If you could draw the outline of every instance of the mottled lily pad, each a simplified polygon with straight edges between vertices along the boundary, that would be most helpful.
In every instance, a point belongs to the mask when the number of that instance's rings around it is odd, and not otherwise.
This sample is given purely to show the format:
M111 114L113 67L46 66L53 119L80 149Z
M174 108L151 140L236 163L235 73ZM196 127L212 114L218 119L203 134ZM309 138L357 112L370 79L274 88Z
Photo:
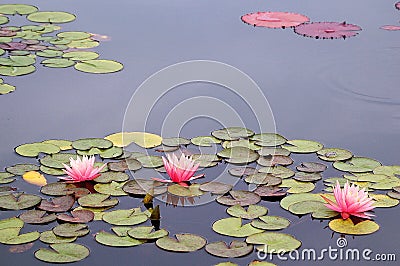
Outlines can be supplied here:
M262 251L266 253L273 253L275 254L280 253L280 254L298 249L301 245L301 242L291 235L287 234L271 232L263 232L265 233L260 233L252 235L246 238L246 242L252 244L258 244L262 246L257 247L257 250Z
M114 144L110 141L105 139L97 138L88 138L84 139L76 140L72 142L72 146L74 149L81 150L88 150L92 148L107 149L112 147L113 145Z
M118 247L130 247L140 245L146 242L147 241L135 239L129 236L118 236L118 235L102 231L99 231L95 236L95 240L99 243L107 246Z
M229 174L233 175L234 176L241 177L247 175L251 175L256 173L259 171L256 168L252 167L236 167L228 170Z
M275 155L273 156L263 156L258 159L257 162L259 165L269 167L279 165L285 166L289 165L293 163L293 160L288 156L279 155Z
M50 214L47 214L47 212L42 210L28 210L20 215L19 218L25 222L31 224L42 224L49 223L56 220L57 218L55 214L54 213Z
M128 180L129 180L129 175L125 173L117 172L104 172L106 173L102 173L101 176L100 176L93 180L98 183L106 184L107 183L111 183L112 181L119 182L124 182Z
M362 235L371 234L379 230L379 225L373 221L367 220L362 221L356 224L354 224L352 220L349 218L345 220L341 219L336 219L329 222L329 225L330 229L334 231L342 234L357 235Z
M44 243L50 244L63 243L68 243L73 242L78 238L76 237L61 237L54 234L53 231L49 230L51 231L45 231L40 234L40 236L39 240L43 242Z
M224 148L241 147L245 147L252 150L256 151L262 148L254 143L256 142L245 139L239 139L241 140L225 141L222 144L223 149Z
M261 197L273 198L278 197L278 198L281 197L286 196L287 192L283 189L275 186L258 186L253 192L257 194Z
M190 144L190 140L189 140L185 138L180 137L177 137L173 138L163 138L162 143L162 144L166 146L170 146L174 147L175 146L186 145Z
M341 171L348 172L357 172L355 173L369 172L373 170L377 167L381 166L381 163L373 159L364 157L354 157L349 160L344 162L335 162L333 163L333 167Z
M256 142L257 145L265 147L273 147L281 145L285 143L286 143L287 139L280 135L275 133L260 133L262 134L257 134L253 135L250 139Z
M168 231L164 229L154 230L154 226L138 226L131 229L127 232L129 236L136 239L149 240L159 239L168 235Z
M321 179L322 179L322 175L319 173L307 173L299 172L301 173L296 173L296 175L292 178L298 181L305 182L312 182L317 181Z
M58 196L71 195L75 194L75 198L76 196L77 195L84 195L89 194L89 190L85 188L78 188L76 184L60 182L56 182L58 183L51 183L46 185L41 188L41 193L52 196Z
M220 182L212 181L213 182L208 182L201 184L199 188L203 191L210 192L213 194L224 194L228 192L232 189L233 186L229 184L225 184Z
M215 256L227 258L233 258L245 256L253 251L253 245L250 245L245 242L234 240L228 246L226 242L220 241L216 242L207 244L205 248L206 251L211 254Z
M353 24L349 24L345 22L312 22L314 23L309 23L298 25L300 26L295 27L295 33L308 37L319 39L333 39L346 38L350 37L355 36L361 31L361 27Z
M42 248L36 251L34 254L37 259L50 263L67 263L76 262L82 260L88 256L90 252L89 249L82 245L71 243L58 243L54 244L51 244L49 249Z
M33 22L48 23L67 23L72 21L76 19L75 15L66 12L62 12L48 11L46 12L40 11L29 14L27 17L27 19Z
M113 196L124 196L129 195L121 189L127 183L125 182L118 182L112 181L111 183L101 184L96 184L94 187L94 189L98 192L103 194L107 194Z
M313 173L322 172L326 170L327 166L323 164L315 162L303 162L295 168L298 169L296 170L303 172L309 173Z
M150 193L153 195L159 195L164 193L168 190L164 183L157 181L150 180L144 179L134 179L136 180L131 180L126 183L122 188L126 193L136 195L147 195L145 194Z
M74 223L87 223L93 220L94 218L94 214L92 211L88 210L73 210L75 211L71 211L71 215L65 214L65 213L57 215L57 219L65 222Z
M290 223L291 222L287 219L283 217L277 216L270 216L267 215L259 217L260 220L254 220L250 223L253 227L265 230L280 230L289 227Z
M76 69L83 72L100 74L107 73L117 72L122 70L123 69L123 65L117 61L100 59L95 59L93 60L87 60L78 62L75 66L75 70Z
M0 229L10 228L17 227L22 228L24 225L24 221L22 219L15 217L11 217L6 219L0 220Z
M233 190L229 192L230 196L221 196L217 198L217 202L221 204L231 206L239 204L241 206L247 206L253 204L257 204L261 199L261 197L257 194L249 191L239 190Z
M103 217L101 218L106 222L115 225L125 226L129 226L139 224L145 222L148 218L148 216L138 208L134 209L122 210L117 210L109 212L104 213Z
M40 233L36 231L22 234L19 234L21 230L21 227L12 227L8 228L0 229L0 243L5 244L12 245L16 245L23 244L35 241L36 240L40 237Z
M233 163L242 164L249 163L253 162L257 160L259 156L256 152L245 147L234 147L232 148L228 148L221 151L216 154L219 156L225 158L228 162Z
M260 156L267 156L272 155L270 156L277 155L289 156L291 152L283 148L269 147L262 147L261 149L256 152L258 152Z
M394 165L390 166L382 166L376 167L373 171L374 174L381 174L389 176L400 175L400 166L398 165Z
M200 184L193 184L187 187L182 186L178 184L174 184L169 186L168 187L168 192L174 195L184 197L193 197L200 196L204 194L204 192L200 190Z
M266 173L282 179L289 178L295 175L295 172L292 170L288 168L278 165L279 166L267 167L263 167L257 170L261 173Z
M184 233L182 234L176 234L174 238L166 236L157 240L156 245L160 248L168 251L181 252L192 252L200 249L204 247L205 246L207 241L202 237L194 234Z
M255 228L249 223L242 225L242 219L240 218L225 218L215 222L212 227L214 231L220 234L235 237L246 237L255 234L263 232L264 230L259 229Z
M136 171L142 168L142 164L137 160L133 158L128 158L124 160L117 162L110 162L107 164L109 169L112 171L121 172L123 172L127 170Z
M283 179L281 185L279 185L279 187L290 188L286 191L289 193L303 193L310 192L315 189L315 185L313 183L309 182L300 182L293 179Z
M285 12L258 12L254 13L251 13L241 16L242 21L250 25L254 26L272 28L279 28L294 27L309 21L309 18L306 16L301 14Z
M253 136L255 133L251 130L245 128L237 127L230 127L228 128L221 129L219 130L215 130L211 133L215 138L223 140L236 140L241 138L245 138Z
M257 173L255 174L246 176L245 181L248 183L260 185L264 185L273 186L279 185L282 183L282 179L269 174L263 173Z
M10 183L14 181L15 181L15 175L7 172L0 172L0 184L5 184Z
M79 223L75 224L69 223L64 223L59 225L58 225L52 229L53 233L58 236L63 237L80 237L86 235L90 232L86 224Z
M321 160L328 161L342 161L350 159L353 155L350 151L344 149L336 148L325 148L321 150L320 150L317 152L318 156Z
M214 144L218 144L222 141L214 137L210 136L199 136L191 139L191 143L198 146L202 146L209 147L213 145Z
M163 166L163 164L162 157L158 156L155 156L150 155L146 156L138 157L137 160L141 163L143 167L148 168L155 168Z
M67 211L71 209L75 202L75 198L69 195L65 195L67 196L58 197L48 200L43 199L38 207L39 209L51 212L63 212Z
M8 195L4 195L0 196L0 208L6 209L9 210L18 210L30 208L39 204L42 199L41 197L34 195L26 194L16 195L10 194L6 194Z
M290 151L290 152L299 153L311 153L316 152L322 149L323 147L324 146L320 143L315 141L307 140L291 140L286 143L290 145L287 145L282 146L282 148L284 148Z
M268 209L262 206L258 205L249 205L247 209L247 210L241 206L239 205L235 205L230 207L226 210L229 215L245 219L254 219L267 214L268 213Z
M78 199L78 203L83 207L99 208L110 207L117 205L119 203L118 199L115 198L109 199L109 195L97 193L93 193L95 194L89 194Z

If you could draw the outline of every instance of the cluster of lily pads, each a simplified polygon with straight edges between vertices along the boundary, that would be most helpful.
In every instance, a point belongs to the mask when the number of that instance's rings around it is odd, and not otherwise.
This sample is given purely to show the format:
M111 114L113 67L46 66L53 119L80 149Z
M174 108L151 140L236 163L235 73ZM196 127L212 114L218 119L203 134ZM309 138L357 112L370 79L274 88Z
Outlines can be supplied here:
M303 36L319 39L333 39L346 38L356 36L361 29L361 27L353 24L349 24L345 22L308 22L311 20L306 16L301 14L286 12L257 12L244 15L241 17L242 21L252 26L272 28L294 28L294 32Z
M64 263L82 260L89 255L89 249L83 245L74 243L79 238L89 234L91 220L103 221L107 228L112 225L111 231L100 230L93 237L100 244L117 247L130 247L153 242L161 249L174 252L193 252L204 248L209 254L224 258L242 257L254 252L254 248L271 253L288 252L298 249L302 243L294 236L280 231L290 226L290 220L284 217L268 214L267 201L279 201L282 208L295 215L310 215L315 219L327 219L331 230L340 234L361 235L373 233L379 229L379 225L372 220L340 219L338 213L327 208L321 195L334 200L332 189L337 181L343 186L347 182L355 183L369 191L376 208L394 207L400 203L400 166L384 166L374 159L355 156L349 151L341 148L325 148L322 143L309 140L289 140L276 133L257 133L245 128L231 127L213 131L210 136L201 136L188 139L180 137L168 138L145 132L122 132L109 135L104 138L89 138L72 141L66 140L48 140L41 142L22 144L14 149L17 154L38 159L36 164L27 163L10 166L0 173L0 209L20 211L19 216L0 220L0 243L10 245L24 244L39 240L49 245L50 249L42 248L34 252L37 259L54 263ZM160 206L153 206L154 198L164 199L174 205L195 204L195 199L212 195L219 204L229 206L226 210L228 216L214 222L212 228L216 233L235 238L230 244L220 241L208 243L204 237L189 233L178 233L171 237L168 231L160 227ZM206 174L204 183L197 180L187 187L176 184L170 185L150 179L158 173L164 173L162 157L158 155L172 152L190 152ZM97 164L107 163L100 176L92 181L76 183L46 181L55 176L64 175L63 169L71 157L75 158L80 155L94 155L98 160ZM235 183L242 182L249 184L249 190L235 190L233 185L214 181L207 174L207 169L224 163L228 163L230 175ZM27 194L7 185L19 177L30 183L41 186L41 195ZM300 163L292 170L288 166L294 163L291 154L316 154L318 161ZM117 209L118 204L130 196L143 198L143 203L130 209ZM133 173L142 168L155 169L154 175L141 179L133 177ZM331 163L334 168L345 173L341 177L323 177L323 173ZM196 153L202 146L214 146L218 151L214 154ZM20 234L25 224L37 225L37 231ZM137 144L147 152L126 151L126 147ZM53 229L40 232L40 224L54 223ZM323 192L315 192L315 183L322 181L325 186ZM262 262L266 265L274 265L268 262ZM386 191L387 195L376 192ZM149 221L149 225L139 225Z
M30 74L36 70L35 64L37 57L41 57L46 58L40 62L44 67L59 68L64 68L73 66L77 70L89 73L109 73L119 71L124 67L121 63L111 60L98 59L99 54L95 52L86 50L96 47L99 43L94 34L81 31L72 31L58 32L55 36L51 34L62 29L57 24L70 22L76 19L75 15L66 12L40 11L35 6L20 4L2 4L0 8L0 56L5 56L0 58L0 76L17 76ZM7 25L10 17L15 15L26 16L27 20L40 24L34 24L19 26L15 26ZM15 90L15 86L4 83L0 78L0 95L9 93Z

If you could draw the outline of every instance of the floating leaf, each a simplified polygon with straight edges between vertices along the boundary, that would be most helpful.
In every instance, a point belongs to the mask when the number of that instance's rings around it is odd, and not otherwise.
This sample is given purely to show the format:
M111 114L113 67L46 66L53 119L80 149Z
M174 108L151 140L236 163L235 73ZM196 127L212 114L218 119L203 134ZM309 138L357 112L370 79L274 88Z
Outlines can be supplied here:
M273 156L268 156L260 157L257 161L258 164L262 166L270 167L272 166L281 165L285 166L289 165L293 163L293 160L288 156L279 155L275 155Z
M286 228L290 225L290 221L287 219L283 217L277 216L269 216L265 215L258 218L261 220L253 220L251 223L252 226L259 229L266 230L280 230Z
M22 219L15 217L11 217L6 219L0 220L0 229L11 228L15 228L17 227L22 228L24 225L24 221Z
M288 178L293 176L295 173L294 171L288 168L281 166L277 165L279 166L267 167L263 167L257 170L259 171L257 172L269 174L282 179Z
M257 194L249 191L239 190L231 190L233 191L229 191L230 196L221 196L217 198L217 202L221 204L231 206L239 204L241 206L247 206L253 204L257 204L261 199L261 197Z
M269 262L263 261L257 261L255 260L251 262L247 265L250 266L276 266L278 265Z
M13 182L15 180L15 176L13 174L6 172L0 172L0 184L5 184Z
M144 148L152 148L160 145L162 141L162 139L159 135L143 132L121 132L119 133L112 134L110 135L105 137L105 139L112 141L113 145L119 147L125 147L131 144L132 143L134 143Z
M253 192L257 194L261 197L281 197L286 196L287 193L281 188L273 186L258 186Z
M400 193L394 191L391 191L387 192L387 195L392 198L395 199L400 200Z
M364 157L354 157L349 160L344 162L337 162L333 163L333 167L341 171L348 172L354 172L358 173L363 172L367 172L371 171L377 167L382 165L381 164L381 163L373 159L368 158Z
M381 174L389 176L400 175L400 166L396 165L392 165L394 166L379 166L374 169L373 168L373 173L376 174Z
M200 190L200 184L193 184L187 187L182 186L178 184L174 184L169 186L168 187L168 192L174 195L185 197L193 197L200 196L204 194L204 192Z
M58 176L65 175L65 171L64 173L62 169L53 168L44 166L45 165L40 166L40 171L44 173L49 175Z
M355 224L354 225L353 221L349 218L345 220L341 219L336 219L329 222L329 225L330 229L334 231L342 234L357 235L362 235L371 234L375 232L379 229L379 225L376 223L370 220L365 220Z
M162 139L162 144L166 146L170 146L174 147L175 146L186 145L190 144L190 140L181 137L178 137L174 138L166 138Z
M321 217L321 211L322 213L327 216L324 218L330 218L334 217L338 215L338 213L334 211L328 210L324 203L320 201L301 201L303 202L299 202L291 204L288 209L290 212L296 215L302 215L310 213L316 213L315 215L319 217Z
M258 152L260 156L269 156L278 155L289 156L291 152L283 148L267 147L262 147L261 149L256 152Z
M221 151L216 154L219 156L225 158L231 163L237 163L241 164L245 163L249 163L253 162L257 160L259 156L256 152L245 147L235 147L231 148L228 148Z
M154 230L154 226L140 226L132 228L128 231L128 235L133 238L137 239L150 240L161 238L168 235L168 231L164 229Z
M1 57L0 60L0 64L4 66L21 67L28 66L34 64L36 60L35 59L34 57L29 54L30 55L11 55L7 58Z
M109 195L102 194L98 193L93 193L95 194L89 194L78 199L78 203L83 207L100 208L108 207L112 207L118 204L119 203L118 199L115 198L109 199Z
M95 59L99 57L99 54L94 52L84 51L74 51L70 52L67 52L63 54L62 55L63 58L67 58L71 60L78 61L91 60Z
M117 72L123 69L123 65L120 63L112 60L108 60L96 59L94 60L87 60L79 62L75 65L75 69L76 69L83 72L90 73L94 73L98 74L107 73Z
M46 67L57 68L65 68L73 66L76 63L72 60L71 60L63 58L52 58L41 61L41 64Z
M15 86L14 86L0 82L1 83L0 86L0 95L2 95L10 93L14 91L15 91Z
M167 188L164 183L157 181L142 179L136 179L134 180L128 181L123 187L122 189L127 193L135 195L147 195L145 194L150 193L153 195L157 195L165 193L167 190Z
M232 258L245 256L253 251L253 245L249 245L245 242L234 240L228 245L225 242L221 241L216 242L207 244L205 248L207 252L215 256L227 258Z
M60 148L57 146L52 144L39 142L41 143L36 143L24 144L19 146L15 148L16 153L17 153L22 156L31 157L36 157L40 154L38 153L43 153L52 154L60 152Z
M0 196L0 208L11 210L18 210L30 208L39 204L42 199L39 196L27 194L16 195L8 194L6 195Z
M215 222L212 227L214 231L220 234L235 237L246 237L255 234L263 232L265 230L262 230L255 228L249 223L242 225L242 219L240 218L225 218Z
M120 236L106 232L103 231L99 232L95 235L95 240L99 243L107 246L120 247L130 247L140 245L146 242L147 241L132 238L129 236Z
M21 227L12 227L8 228L0 229L0 243L5 244L12 245L16 245L23 244L35 241L36 240L40 237L40 233L36 231L23 234L19 234L21 229Z
M268 210L268 209L262 206L258 205L249 205L247 209L247 210L241 206L239 205L235 205L230 207L226 210L229 215L245 219L253 219L267 214Z
M163 166L163 162L162 157L158 156L155 156L150 155L146 156L138 157L137 159L141 164L143 167L148 168L155 168Z
M5 24L7 24L9 21L8 17L4 16L0 16L0 25Z
M123 183L112 181L111 183L101 184L96 184L94 187L97 193L98 192L103 194L107 194L113 196L124 196L129 195L121 189L127 183L125 182L121 182Z
M39 186L43 186L47 184L47 180L46 179L43 175L38 172L34 171L30 171L23 174L23 179L27 182L31 184Z
M228 128L221 129L219 130L215 130L211 133L215 138L223 140L236 140L241 138L245 138L253 136L255 133L251 130L245 128L237 127L230 127Z
M67 23L72 21L76 19L75 15L65 12L55 12L51 11L47 12L38 11L30 14L27 17L27 19L33 22L48 23Z
M245 147L247 148L255 151L261 149L261 147L257 145L252 141L250 141L246 139L239 139L241 140L225 141L222 144L223 149L224 148L241 147Z
M104 183L102 184L111 183L112 181L119 182L124 182L128 180L129 180L129 175L125 173L117 172L104 172L106 173L102 173L101 176L100 176L93 180L97 183Z
M273 147L281 145L285 143L286 143L287 139L280 135L275 133L260 133L262 134L257 134L253 135L250 139L256 142L257 145L265 147Z
M82 224L78 223L78 224L67 223L63 223L63 224L58 225L52 229L53 233L58 236L63 237L80 237L86 235L90 232L86 224Z
M143 212L141 212L140 208L136 208L138 209L118 210L117 210L109 212L104 213L104 214L102 218L105 222L115 225L128 226L139 224L145 222L148 218L148 216Z
M47 49L48 50L39 51L35 54L38 56L47 58L51 58L58 57L64 54L60 51Z
M295 33L308 37L326 39L331 39L346 38L355 36L361 31L361 27L353 24L349 24L345 22L314 22L300 25L294 28Z
M252 13L241 16L242 21L250 25L255 26L271 28L279 28L294 27L309 21L309 18L306 16L301 14L285 12L255 12L257 13Z
M293 204L298 202L309 201L319 201L323 203L325 203L325 201L321 196L320 194L304 193L298 193L300 194L295 194L289 195L284 198L280 201L280 205L283 209L288 210L289 206Z
M15 14L22 15L26 15L37 11L39 9L36 7L31 5L19 4L3 4L1 5L0 6L0 14L13 15L17 15Z
M241 177L247 175L251 175L256 173L259 171L256 168L252 167L236 167L228 170L229 174L233 175L234 176Z
M76 237L61 237L54 234L53 231L49 230L51 231L45 231L40 234L40 236L39 240L43 242L44 243L50 244L63 243L68 243L73 242L78 238Z
M393 207L398 205L400 201L396 199L390 198L389 196L380 194L370 194L368 195L376 201L373 204L374 207L382 207L386 208Z
M214 137L210 136L199 136L191 139L191 143L195 145L200 146L210 147L214 144L218 144L222 141Z
M315 185L313 183L309 182L301 182L291 179L283 179L281 185L278 186L281 187L290 188L286 191L289 193L303 193L310 192L315 189Z
M280 254L298 249L301 245L301 242L291 235L287 234L271 232L263 232L265 233L260 233L252 235L246 238L246 242L252 244L258 244L263 245L258 247L257 246L257 250L262 251L266 253L271 253Z
M71 215L65 214L61 214L57 215L57 219L65 222L76 223L87 223L93 220L94 218L94 214L92 211L88 210L73 210L75 211L71 211Z
M314 162L304 162L302 163L295 168L299 171L300 171L308 173L313 173L322 172L326 170L327 166L323 164Z
M82 139L76 140L72 142L72 146L74 149L81 150L88 150L92 148L107 149L112 147L113 145L114 144L110 141L105 139L97 138L85 138L87 139Z
M69 164L71 158L75 160L77 159L77 155L72 153L58 153L56 154L48 155L40 159L40 163L45 166L51 168L65 169L64 164Z
M71 209L75 202L75 198L69 195L65 195L67 196L58 197L48 200L43 199L38 207L39 209L51 212L63 212L67 211Z
M166 236L157 240L156 245L160 248L168 251L181 252L192 252L198 250L202 248L206 245L206 239L200 236L193 234L186 233L184 234L177 234L175 235L176 239L171 237Z
M322 149L323 147L324 146L320 143L315 141L307 140L291 140L286 143L291 145L287 145L281 146L284 148L290 151L290 152L299 153L311 153L316 152Z
M257 173L255 174L246 176L245 181L248 183L260 185L276 186L282 183L282 179L269 174L263 173Z
M199 188L203 191L210 192L213 194L224 194L228 192L232 189L233 186L228 184L220 183L221 182L211 181L213 182L208 182L201 184Z
M89 194L89 190L85 188L80 188L75 184L69 183L60 182L56 183L51 183L46 185L41 188L41 193L45 194L46 195L55 196L74 195L76 198L76 194L81 195Z
M135 171L140 169L141 167L142 169L142 164L137 160L133 158L128 158L123 161L117 162L110 162L107 164L109 169L112 171L123 172L127 170Z
M90 252L89 249L82 245L71 243L57 243L55 244L51 244L49 249L42 248L38 250L34 253L35 257L40 260L51 263L67 263L76 262L82 260L88 256Z
M19 218L25 222L31 224L42 224L49 223L56 220L57 217L56 216L53 212L53 214L47 214L47 212L42 210L28 210L20 215Z
M296 173L296 175L292 178L298 181L305 182L310 182L317 181L321 179L322 179L322 175L319 173L307 173L299 172L301 173Z
M43 141L43 143L52 144L58 146L62 151L72 149L72 145L71 147L72 142L68 140L52 139L50 140Z
M342 161L350 159L353 155L350 151L344 149L336 148L325 148L321 150L320 150L317 152L318 156L321 160L330 161Z

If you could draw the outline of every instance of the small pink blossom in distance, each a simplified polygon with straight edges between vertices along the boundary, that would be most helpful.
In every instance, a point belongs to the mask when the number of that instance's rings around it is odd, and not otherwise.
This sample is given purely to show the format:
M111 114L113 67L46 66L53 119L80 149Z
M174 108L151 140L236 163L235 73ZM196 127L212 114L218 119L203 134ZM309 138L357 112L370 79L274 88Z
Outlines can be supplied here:
M373 199L369 197L367 192L365 192L365 189L361 189L353 184L352 183L351 187L347 181L342 190L339 183L338 180L334 189L334 195L336 203L325 197L321 195L327 203L325 206L330 209L336 211L340 213L342 218L345 219L349 218L351 216L356 216L362 218L370 219L373 214L366 212L374 209L373 203L374 203Z
M94 167L95 158L94 156L88 157L84 155L82 159L78 156L76 160L70 157L70 166L63 164L65 168L63 170L69 177L60 177L60 178L70 182L80 182L92 180L100 176L100 172L106 165L105 163L100 167Z
M200 175L194 176L194 174L197 170L199 166L199 163L195 163L191 156L185 156L183 153L179 159L175 154L169 155L168 153L167 158L162 157L165 169L170 178L170 180L161 179L157 178L153 178L153 180L170 183L177 183L182 186L188 186L187 183L188 182L204 176L204 174Z

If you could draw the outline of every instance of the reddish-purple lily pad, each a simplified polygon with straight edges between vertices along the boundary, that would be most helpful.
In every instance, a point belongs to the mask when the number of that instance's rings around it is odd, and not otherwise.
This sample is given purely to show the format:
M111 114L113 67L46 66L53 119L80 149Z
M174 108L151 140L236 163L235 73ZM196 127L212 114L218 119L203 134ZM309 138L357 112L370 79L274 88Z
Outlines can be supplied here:
M253 192L257 194L262 197L274 198L275 197L283 197L287 194L285 190L276 186L268 186L264 185L256 188Z
M24 50L27 46L27 44L19 42L9 42L7 43L0 43L0 48L4 50L10 50L8 51L17 50Z
M51 212L63 212L67 211L71 209L75 202L75 198L69 195L54 198L51 200L45 200L43 199L41 203L38 207L39 209Z
M355 36L361 31L361 27L353 24L349 24L345 22L312 22L314 23L309 23L296 26L294 30L297 34L318 39L331 39L346 38Z
M309 21L309 18L306 16L301 14L285 12L255 12L257 13L252 13L241 16L242 21L250 25L262 27L273 28L279 28L294 27Z
M86 223L92 221L94 218L94 214L92 211L88 210L73 210L75 211L71 211L71 215L65 214L65 213L57 215L57 219L65 222L76 223Z
M14 31L3 29L1 29L0 32L0 37L12 37L16 35L16 32Z
M48 215L46 211L38 210L28 210L20 215L19 218L25 222L31 224L42 224L49 223L55 220L56 220L56 215L53 213Z
M261 199L259 195L255 193L249 191L239 190L234 190L229 192L230 196L222 196L217 198L217 202L221 204L231 206L239 204L241 206L247 206L253 204L257 204Z
M400 30L400 26L398 25L383 25L385 26L381 26L380 29L391 31L395 31Z

